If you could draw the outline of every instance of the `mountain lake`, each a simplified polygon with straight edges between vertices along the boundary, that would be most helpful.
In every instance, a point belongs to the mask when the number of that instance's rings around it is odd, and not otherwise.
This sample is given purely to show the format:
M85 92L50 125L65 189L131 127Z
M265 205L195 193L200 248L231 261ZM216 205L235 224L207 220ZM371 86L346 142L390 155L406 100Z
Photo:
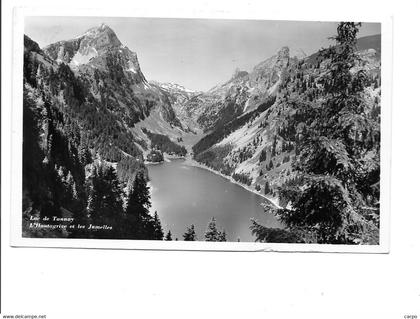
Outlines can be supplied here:
M255 238L248 227L252 224L250 220L252 217L265 226L278 227L278 223L272 215L263 211L262 203L269 203L268 200L206 169L188 164L184 159L177 159L170 162L164 162L159 164L147 165L150 179L152 208L151 212L157 211L161 220L165 233L170 229L173 239L183 240L183 235L190 225L194 224L197 240L204 240L204 233L210 220L215 217L218 230L226 230L227 241L241 241L254 242Z

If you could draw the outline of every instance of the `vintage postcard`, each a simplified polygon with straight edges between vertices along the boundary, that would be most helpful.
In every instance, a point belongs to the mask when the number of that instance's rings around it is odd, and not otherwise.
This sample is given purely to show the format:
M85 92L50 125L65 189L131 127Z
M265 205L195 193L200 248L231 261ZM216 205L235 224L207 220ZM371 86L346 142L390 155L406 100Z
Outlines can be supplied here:
M298 21L227 18L222 19L67 15L42 15L26 10L17 10L14 42L13 158L12 213L12 246L258 251L388 252L389 234L389 178L390 150L391 42L389 21Z

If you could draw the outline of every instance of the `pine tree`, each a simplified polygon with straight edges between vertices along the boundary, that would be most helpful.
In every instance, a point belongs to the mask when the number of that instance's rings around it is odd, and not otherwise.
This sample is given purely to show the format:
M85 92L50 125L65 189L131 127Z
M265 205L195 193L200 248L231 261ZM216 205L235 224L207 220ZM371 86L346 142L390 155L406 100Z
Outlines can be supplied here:
M124 230L124 234L127 238L140 239L153 239L154 231L152 223L152 216L148 213L151 206L149 188L142 172L138 172L135 176L129 191L125 213L126 217L126 226Z
M270 189L268 181L266 181L264 188L264 194L268 194L270 191Z
M75 182L70 170L69 170L67 174L66 180L67 192L71 195L71 199L73 200L77 200L79 196L77 191Z
M205 241L209 241L216 242L226 241L226 233L224 229L222 232L218 231L216 224L216 220L215 217L212 217L211 221L209 223L206 231L204 235Z
M170 230L169 229L165 237L165 241L172 241L172 235Z
M153 219L153 239L156 240L161 240L163 239L164 235L159 217L157 213L157 211L155 211Z
M288 123L292 126L304 121L306 131L298 141L299 154L293 166L298 175L299 184L282 188L280 192L282 197L291 202L291 207L276 210L275 215L287 227L283 229L266 228L253 221L251 229L259 241L281 241L331 243L378 243L379 227L372 214L379 215L379 194L372 186L379 182L379 124L369 117L363 93L366 86L366 75L356 51L356 37L360 24L344 22L338 25L335 45L321 53L328 66L327 71L318 82L323 84L322 104L303 102L295 103L295 117L291 116ZM376 201L368 200L373 197Z
M266 151L263 149L260 154L259 161L260 162L262 162L266 160Z
M228 241L226 239L226 233L224 229L220 234L219 232L219 236L218 241L220 242L224 242Z
M185 241L196 241L196 235L194 227L194 225L192 225L186 229L188 230L183 234L184 240Z
M123 229L121 229L123 217L122 193L116 173L115 169L111 166L101 165L93 169L90 181L90 185L88 205L88 210L93 224L100 225L106 225L112 227L112 230L105 229L103 230L97 230L93 236L99 238L122 238Z
M216 224L216 220L213 216L207 227L207 229L204 235L205 241L210 241L214 242L218 241L219 237L219 232L217 229Z
M82 140L82 141L79 146L78 152L79 158L80 163L84 166L92 162L92 157L88 147L85 141Z

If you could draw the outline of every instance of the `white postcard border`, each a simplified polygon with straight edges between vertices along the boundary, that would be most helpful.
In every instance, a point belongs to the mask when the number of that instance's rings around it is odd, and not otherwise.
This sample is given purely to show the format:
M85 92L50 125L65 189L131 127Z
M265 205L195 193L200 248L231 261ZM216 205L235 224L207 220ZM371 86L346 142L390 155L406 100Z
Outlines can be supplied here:
M356 17L344 13L340 16L324 13L315 19L307 13L263 12L248 12L245 7L234 12L187 8L154 10L130 10L126 8L90 9L80 9L55 7L43 8L15 8L14 15L13 40L13 81L11 125L12 129L11 136L12 145L11 154L10 216L11 220L10 231L10 245L14 247L45 247L70 248L127 249L170 250L235 251L313 252L374 253L388 253L390 246L390 225L391 129L392 75L392 17L368 17L361 14ZM25 16L93 16L124 17L189 18L246 19L271 20L328 21L354 21L381 22L381 137L380 224L380 245L293 244L240 242L207 242L199 241L195 242L173 241L125 240L54 238L22 238L22 147L23 123L22 119L23 111L23 46L24 20Z

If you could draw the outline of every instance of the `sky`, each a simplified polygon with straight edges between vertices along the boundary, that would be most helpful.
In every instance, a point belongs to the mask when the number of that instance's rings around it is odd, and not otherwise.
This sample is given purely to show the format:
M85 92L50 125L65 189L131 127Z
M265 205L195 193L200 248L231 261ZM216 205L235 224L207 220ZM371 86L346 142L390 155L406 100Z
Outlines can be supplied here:
M326 47L333 43L327 38L335 35L337 23L333 22L274 21L266 20L236 20L190 19L107 17L25 17L25 33L42 47L52 43L77 37L90 28L105 23L114 30L121 42L137 54L142 72L148 80L177 83L191 90L206 91L213 87L230 79L236 68L249 71L257 64L274 55L284 46L288 46L292 55L302 56L312 54L322 47ZM381 33L380 23L363 23L358 37Z

